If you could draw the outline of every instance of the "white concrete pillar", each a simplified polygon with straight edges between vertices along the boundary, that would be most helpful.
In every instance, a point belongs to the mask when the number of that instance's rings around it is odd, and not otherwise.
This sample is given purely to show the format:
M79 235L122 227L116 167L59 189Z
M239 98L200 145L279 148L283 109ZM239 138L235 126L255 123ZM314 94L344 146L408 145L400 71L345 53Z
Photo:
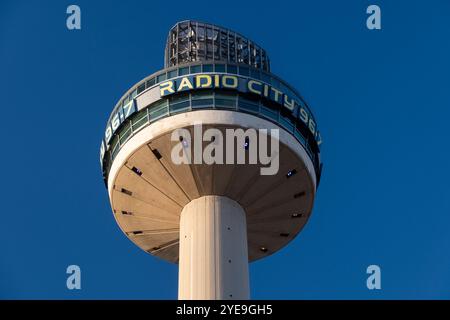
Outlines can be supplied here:
M249 299L248 253L247 244L246 219L245 211L238 203L226 197L220 196L203 196L188 203L182 210L180 221L179 273L179 299L183 300L214 299L220 300L229 299Z

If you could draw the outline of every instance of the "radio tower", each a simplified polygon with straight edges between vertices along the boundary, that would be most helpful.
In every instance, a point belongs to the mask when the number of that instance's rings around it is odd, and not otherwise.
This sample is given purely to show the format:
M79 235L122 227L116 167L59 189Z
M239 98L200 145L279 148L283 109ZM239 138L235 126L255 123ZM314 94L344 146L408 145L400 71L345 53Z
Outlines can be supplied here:
M146 252L173 263L179 263L179 299L249 299L248 263L268 256L288 244L301 230L310 216L322 169L319 147L321 139L314 116L298 92L286 82L270 72L269 57L264 49L249 39L235 32L218 26L196 21L182 21L170 28L165 50L165 67L140 81L125 93L114 108L108 121L100 152L103 175L115 219L128 238ZM276 174L261 175L262 164L174 163L172 153L175 147L181 144L185 151L207 146L214 138L199 143L182 136L173 142L172 133L185 128L192 138L196 135L195 123L202 122L202 129L214 128L225 137L227 129L278 129L279 151L270 158L280 164ZM244 140L238 140L235 152L249 153L258 141L246 136ZM224 159L231 150L224 148Z

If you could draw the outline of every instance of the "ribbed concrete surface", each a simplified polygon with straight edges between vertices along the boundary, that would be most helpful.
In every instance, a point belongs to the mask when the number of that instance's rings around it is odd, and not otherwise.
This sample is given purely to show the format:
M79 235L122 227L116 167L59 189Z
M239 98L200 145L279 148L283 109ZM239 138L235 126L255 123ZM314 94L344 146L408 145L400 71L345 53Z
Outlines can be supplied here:
M246 212L248 256L248 260L252 261L265 257L279 250L293 240L305 225L311 213L315 194L315 173L311 162L303 148L292 135L270 122L252 115L232 111L214 110L202 110L175 115L158 121L140 131L125 144L118 154L113 163L108 180L109 193L114 215L120 227L129 238L143 250L168 261L178 263L179 259L179 242L180 216L185 205L201 197L210 195L223 196L236 201ZM238 165L226 164L174 164L171 159L171 152L177 141L171 141L171 132L177 128L186 128L194 138L193 125L194 121L201 121L204 125L204 129L213 128L220 130L224 137L226 128L251 128L280 129L279 172L275 175L260 175L260 164L242 164ZM296 174L289 178L285 175L291 170L296 170ZM203 142L205 147L209 142ZM195 147L194 140L191 148Z

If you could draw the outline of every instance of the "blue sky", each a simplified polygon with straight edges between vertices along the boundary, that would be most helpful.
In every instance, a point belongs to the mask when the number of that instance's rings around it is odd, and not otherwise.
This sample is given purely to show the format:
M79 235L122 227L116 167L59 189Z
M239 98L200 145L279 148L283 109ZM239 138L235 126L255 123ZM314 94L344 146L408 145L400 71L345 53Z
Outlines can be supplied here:
M426 1L245 1L212 2L208 1L126 1L119 3L108 1L46 1L32 2L3 0L0 4L0 84L2 115L1 197L2 201L0 231L0 298L79 299L177 299L177 267L149 255L139 249L121 233L112 216L98 161L99 147L107 118L117 100L134 83L163 67L164 42L169 28L180 19L199 19L231 28L253 39L269 52L273 71L298 89L313 109L324 140L322 150L324 169L312 217L300 235L288 246L274 255L250 265L251 296L255 299L450 299L450 151L448 137L450 110L450 26L448 20L450 3L444 0ZM80 5L82 14L82 31L69 31L66 27L66 7L71 4ZM69 292L66 287L66 266L78 264L82 271L82 290ZM382 291L369 291L366 287L366 266L378 264L382 272ZM366 28L366 7L371 4L380 5L382 13L382 30L372 31Z

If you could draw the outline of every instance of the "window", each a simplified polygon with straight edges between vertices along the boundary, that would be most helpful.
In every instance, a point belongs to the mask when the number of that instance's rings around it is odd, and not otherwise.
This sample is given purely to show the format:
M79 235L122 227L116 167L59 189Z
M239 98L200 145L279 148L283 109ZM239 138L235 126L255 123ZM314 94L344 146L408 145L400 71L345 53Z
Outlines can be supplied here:
M114 134L111 140L110 146L111 144L111 149L114 149L118 143L119 142L118 135L116 134Z
M207 106L213 106L213 95L212 91L204 91L202 92L196 92L191 94L191 98L192 100L191 104L193 109L198 108L203 108Z
M212 98L210 99L206 99L192 100L192 108L194 109L203 108L208 106L212 107L213 105L213 100Z
M294 136L304 145L305 144L305 140L304 138L298 129L297 128L294 132Z
M215 72L221 72L221 73L225 72L225 65L221 64L216 64L215 67Z
M142 83L142 84L138 86L137 90L137 94L139 94L145 90L145 83Z
M119 143L118 142L112 150L111 153L111 158L114 159L120 149Z
M236 47L237 57L236 59L237 63L241 63L243 62L242 53L242 39L238 36L236 34Z
M206 30L207 40L213 40L213 31L211 27L207 27Z
M201 71L201 65L195 65L197 66L192 66L190 67L191 73L200 73Z
M215 95L215 107L220 108L235 109L236 107L236 100L237 96L235 94L217 93Z
M271 84L271 79L270 75L266 74L268 73L262 72L261 75L261 80L268 84Z
M232 62L236 62L236 35L233 33L229 33L229 61Z
M178 70L171 70L173 71L169 71L168 74L168 79L170 79L176 77L177 77Z
M209 64L205 64L207 65L203 65L203 72L213 72L213 65Z
M163 100L157 102L151 106L150 105L149 114L150 122L152 122L164 116L168 115L168 100Z
M175 95L170 98L170 104L176 103L184 101L189 100L189 95L187 94L178 94L180 95Z
M132 123L132 130L135 131L139 129L145 124L148 122L147 113L147 109L137 113L130 118L130 119Z
M269 66L268 67L268 63L265 51L261 49L261 53L262 67L265 70L267 70Z
M120 143L121 145L126 142L126 141L131 134L131 124L132 123L128 122L125 127L121 130L120 137Z
M167 79L166 74L167 73L164 73L159 75L158 74L156 82L158 83L163 81Z
M221 57L223 60L227 60L228 58L228 36L226 31L221 31L220 34L220 47L221 45L220 53Z
M249 47L250 59L249 61L250 65L255 66L255 57L256 53L255 48L253 43L249 43Z
M227 65L227 72L233 74L237 74L237 66L233 65Z
M200 39L197 43L196 56L197 54L196 59L193 60L195 61L204 60L204 59L206 55L205 50L206 50L206 46L205 42L200 42Z
M206 60L213 60L213 30L209 27L207 27L206 30Z
M261 68L261 49L259 47L255 47L255 55L256 53L255 57L254 66L257 68Z
M253 69L250 70L251 77L256 79L260 79L260 74L259 70Z
M242 47L241 54L241 60L238 62L242 62L246 64L249 64L249 47L248 40L246 39L242 39L241 49Z
M220 58L220 45L219 47L220 40L220 36L219 30L215 28L214 30L213 28L213 59L215 60L219 60Z
M198 22L197 35L199 41L204 41L205 39L205 29L203 24L199 23Z
M248 67L244 67L240 66L239 69L239 74L245 76L249 76L249 69Z
M280 122L282 126L286 128L289 132L292 132L294 128L293 120L286 114L285 115L283 111L282 114L280 116Z
M308 141L306 144L306 150L311 159L314 159L314 156L309 143Z
M189 74L189 67L183 67L185 68L180 68L179 71L179 76L180 76L184 75Z
M111 155L112 159L114 159L118 152L120 148L119 140L117 135L114 135L114 136L111 143Z
M189 98L189 94L184 94L180 95L177 95L170 98L170 112L171 114L180 112L189 108L190 106Z
M274 120L278 121L278 110L268 104L266 104L264 103L261 107L261 111L262 115L263 115Z
M181 102L175 104L171 104L170 107L170 113L173 114L183 111L190 108L190 104L189 100Z
M282 126L286 128L289 132L293 132L294 130L295 121L291 114L288 112L286 108L281 108L280 113L280 122Z
M155 78L150 78L152 79L147 80L146 87L148 88L154 85L155 85Z
M276 88L280 88L280 81L274 77L272 77L272 85Z
M243 97L239 97L239 101L238 106L239 104L239 109L256 113L260 112L259 111L259 105L257 102L242 98Z

